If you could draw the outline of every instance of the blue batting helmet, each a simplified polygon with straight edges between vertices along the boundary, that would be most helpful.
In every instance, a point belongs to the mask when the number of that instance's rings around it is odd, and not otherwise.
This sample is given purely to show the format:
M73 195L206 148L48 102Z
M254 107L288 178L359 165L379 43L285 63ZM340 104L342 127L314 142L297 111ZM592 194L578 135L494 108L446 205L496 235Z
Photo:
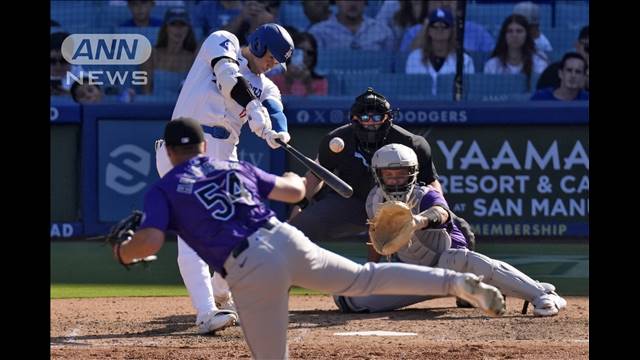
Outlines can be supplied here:
M267 23L259 27L249 36L248 41L250 51L257 57L263 57L268 49L276 60L284 67L287 60L291 55L294 48L294 44L292 38L285 28L275 23Z

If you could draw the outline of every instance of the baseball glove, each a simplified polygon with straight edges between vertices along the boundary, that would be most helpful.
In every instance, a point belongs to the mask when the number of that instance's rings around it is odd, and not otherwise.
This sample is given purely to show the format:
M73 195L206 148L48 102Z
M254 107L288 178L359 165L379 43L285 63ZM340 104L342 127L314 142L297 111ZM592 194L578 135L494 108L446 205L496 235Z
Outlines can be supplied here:
M373 219L368 220L370 243L379 254L389 256L410 243L411 239L416 228L416 223L410 207L405 203L398 201L389 201L382 204L377 210Z
M120 247L122 243L132 238L136 229L138 228L142 221L143 215L142 211L135 210L132 214L123 219L112 227L106 237L106 242L110 244L120 264L128 269L128 266L140 263L146 264L157 259L157 257L153 255L140 259L135 259L129 263L124 263L120 255Z

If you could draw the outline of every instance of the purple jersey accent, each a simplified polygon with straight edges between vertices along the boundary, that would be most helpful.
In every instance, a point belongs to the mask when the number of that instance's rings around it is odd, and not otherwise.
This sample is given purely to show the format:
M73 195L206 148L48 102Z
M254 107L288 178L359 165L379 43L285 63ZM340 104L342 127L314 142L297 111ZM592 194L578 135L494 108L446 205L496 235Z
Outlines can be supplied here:
M236 245L260 228L274 213L264 204L275 185L276 176L263 171L245 162L223 161L214 161L205 156L198 156L175 167L154 185L145 196L144 209L145 216L140 228L154 228L177 233L208 264L217 272L221 272L225 260Z
M420 213L435 205L439 205L449 210L449 206L441 193L431 186L426 186L429 190L423 197L420 204ZM439 228L446 228L451 238L452 242L451 247L455 249L463 248L467 248L468 246L466 239L458 227L454 224L450 218L445 224L438 227Z

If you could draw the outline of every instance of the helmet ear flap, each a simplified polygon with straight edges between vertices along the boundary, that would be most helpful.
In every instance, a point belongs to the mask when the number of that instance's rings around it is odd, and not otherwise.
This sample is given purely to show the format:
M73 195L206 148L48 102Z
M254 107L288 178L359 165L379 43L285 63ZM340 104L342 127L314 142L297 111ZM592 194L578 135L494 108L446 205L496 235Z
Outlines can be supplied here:
M262 42L260 38L261 37L255 32L250 36L249 43L249 47L252 53L257 57L261 58L265 55L266 51L266 47Z

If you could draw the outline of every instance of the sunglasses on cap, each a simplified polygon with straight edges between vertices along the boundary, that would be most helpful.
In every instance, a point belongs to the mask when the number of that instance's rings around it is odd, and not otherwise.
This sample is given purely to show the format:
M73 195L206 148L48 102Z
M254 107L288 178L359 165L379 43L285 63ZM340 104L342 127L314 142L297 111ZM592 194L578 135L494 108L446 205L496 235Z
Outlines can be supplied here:
M376 123L381 122L385 119L386 115L387 114L365 114L361 115L354 115L355 119L361 122L372 122Z

